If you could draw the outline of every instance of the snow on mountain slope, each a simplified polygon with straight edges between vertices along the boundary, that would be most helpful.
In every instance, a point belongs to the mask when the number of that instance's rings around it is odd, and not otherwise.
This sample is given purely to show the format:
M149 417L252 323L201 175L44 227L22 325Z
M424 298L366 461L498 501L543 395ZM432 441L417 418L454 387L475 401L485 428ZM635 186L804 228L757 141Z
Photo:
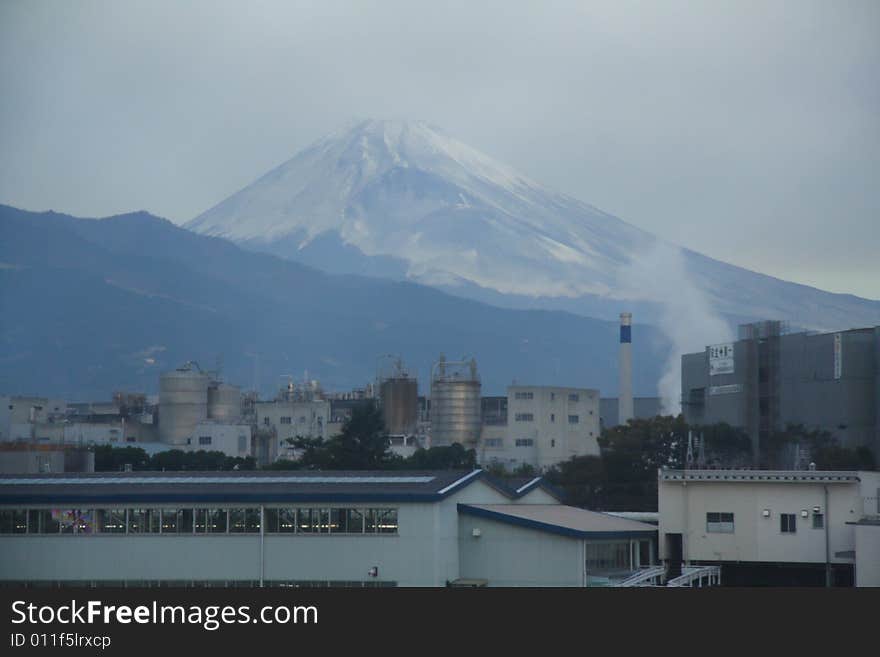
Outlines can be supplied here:
M808 328L831 329L880 323L880 302L826 292L768 277L663 243L654 236L578 200L550 190L426 123L370 120L319 141L187 224L190 229L296 259L332 238L340 242L340 253L361 252L365 257L400 262L408 278L483 299L500 294L515 305L525 298L530 306L562 307L574 311L647 303L677 309L672 323L702 322L707 314L720 313L730 318L780 318ZM663 316L651 317L662 324Z

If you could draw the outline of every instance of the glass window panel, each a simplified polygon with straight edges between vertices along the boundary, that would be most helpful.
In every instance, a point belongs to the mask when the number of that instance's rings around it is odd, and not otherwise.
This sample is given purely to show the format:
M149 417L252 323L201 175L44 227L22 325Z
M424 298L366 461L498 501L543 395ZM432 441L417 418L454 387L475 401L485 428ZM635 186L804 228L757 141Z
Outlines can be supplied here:
M278 509L278 530L282 533L292 533L296 532L297 523L296 520L296 509L293 508Z
M375 533L377 530L377 509L367 509L365 512L365 533Z
M304 508L306 509L298 509L298 514L299 532L308 533L312 532L312 509Z
M178 509L161 509L161 533L178 533Z
M177 516L177 523L178 533L186 533L191 534L193 531L193 509L187 508L185 509L178 509Z
M364 515L362 511L358 509L347 509L347 525L349 533L362 533L364 530Z
M75 522L74 520L75 533L84 534L88 534L93 533L94 527L94 519L93 512L90 508L86 510L76 510L75 513Z
M126 518L125 509L100 509L96 511L96 530L101 533L126 533Z
M334 508L330 510L330 533L348 533L348 509L342 508Z
M260 513L260 508L250 508L245 510L245 531L251 533L259 533L261 524Z
M29 529L29 533L43 533L52 534L59 533L60 529L60 523L53 516L51 510L44 509L40 510L30 510Z
M129 533L159 533L160 523L160 511L157 509L129 509Z
M195 533L205 533L207 530L207 509L195 509L194 512L195 529Z
M330 517L330 509L320 509L320 527L318 531L322 533L329 533Z
M280 510L275 508L267 508L264 510L265 522L266 523L265 530L266 533L277 533L279 530L279 514Z
M209 509L207 516L207 533L226 533L227 529L227 513L226 509Z
M229 510L229 531L232 533L244 533L246 530L245 515L245 509L241 508L234 508Z
M379 533L397 533L398 529L397 509L383 509L379 511L377 529Z

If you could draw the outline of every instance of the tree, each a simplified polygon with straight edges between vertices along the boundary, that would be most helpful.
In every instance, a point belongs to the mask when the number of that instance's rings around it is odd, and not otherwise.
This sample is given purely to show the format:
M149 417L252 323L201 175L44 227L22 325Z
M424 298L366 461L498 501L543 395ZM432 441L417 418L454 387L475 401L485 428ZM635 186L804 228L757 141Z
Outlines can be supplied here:
M341 433L327 440L301 438L294 441L296 448L304 450L300 461L305 469L346 470L367 470L386 469L392 466L399 458L389 452L389 441L380 409L373 402L367 401L353 408L351 417L344 423Z
M547 481L561 490L563 494L564 500L567 505L593 509L604 509L607 503L605 490L607 482L603 458L595 456L575 456L568 460L549 468L545 474Z
M122 471L126 465L131 465L132 470L150 470L150 458L144 449L131 446L117 447L111 445L100 445L93 448L95 459L95 472Z
M447 470L451 469L472 470L477 467L475 449L466 450L460 443L453 443L452 445L432 447L428 449L419 448L409 457L400 461L398 468L408 470Z

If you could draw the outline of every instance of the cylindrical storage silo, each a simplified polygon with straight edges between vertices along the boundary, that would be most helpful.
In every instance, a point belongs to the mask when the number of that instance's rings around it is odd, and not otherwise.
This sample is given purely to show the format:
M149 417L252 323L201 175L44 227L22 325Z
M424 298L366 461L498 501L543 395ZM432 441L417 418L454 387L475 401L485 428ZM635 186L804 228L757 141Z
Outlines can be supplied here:
M390 435L411 435L416 431L418 416L418 388L416 379L407 377L394 377L383 380L380 385L380 394L382 409L386 430Z
M223 383L216 383L209 386L207 393L207 417L211 419L230 420L235 420L241 417L241 392L238 387Z
M162 374L160 378L159 409L159 437L162 442L179 445L186 445L186 439L191 437L197 424L207 418L208 387L210 382L208 375L185 366L176 370Z
M431 388L431 446L447 446L457 442L467 447L475 447L479 439L481 428L481 384L477 374L475 361L447 362L442 357L432 375Z

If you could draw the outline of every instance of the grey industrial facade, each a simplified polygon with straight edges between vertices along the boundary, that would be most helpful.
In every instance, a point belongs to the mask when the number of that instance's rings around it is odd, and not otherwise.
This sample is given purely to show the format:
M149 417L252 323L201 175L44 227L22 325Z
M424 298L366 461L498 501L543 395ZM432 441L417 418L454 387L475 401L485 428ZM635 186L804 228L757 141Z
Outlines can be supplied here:
M695 424L726 423L747 430L756 453L762 437L789 424L801 424L810 429L828 430L846 447L867 446L880 457L880 326L819 334L802 332L786 334L779 321L740 326L740 338L733 343L709 346L702 352L683 355L682 360L682 408L686 421Z

